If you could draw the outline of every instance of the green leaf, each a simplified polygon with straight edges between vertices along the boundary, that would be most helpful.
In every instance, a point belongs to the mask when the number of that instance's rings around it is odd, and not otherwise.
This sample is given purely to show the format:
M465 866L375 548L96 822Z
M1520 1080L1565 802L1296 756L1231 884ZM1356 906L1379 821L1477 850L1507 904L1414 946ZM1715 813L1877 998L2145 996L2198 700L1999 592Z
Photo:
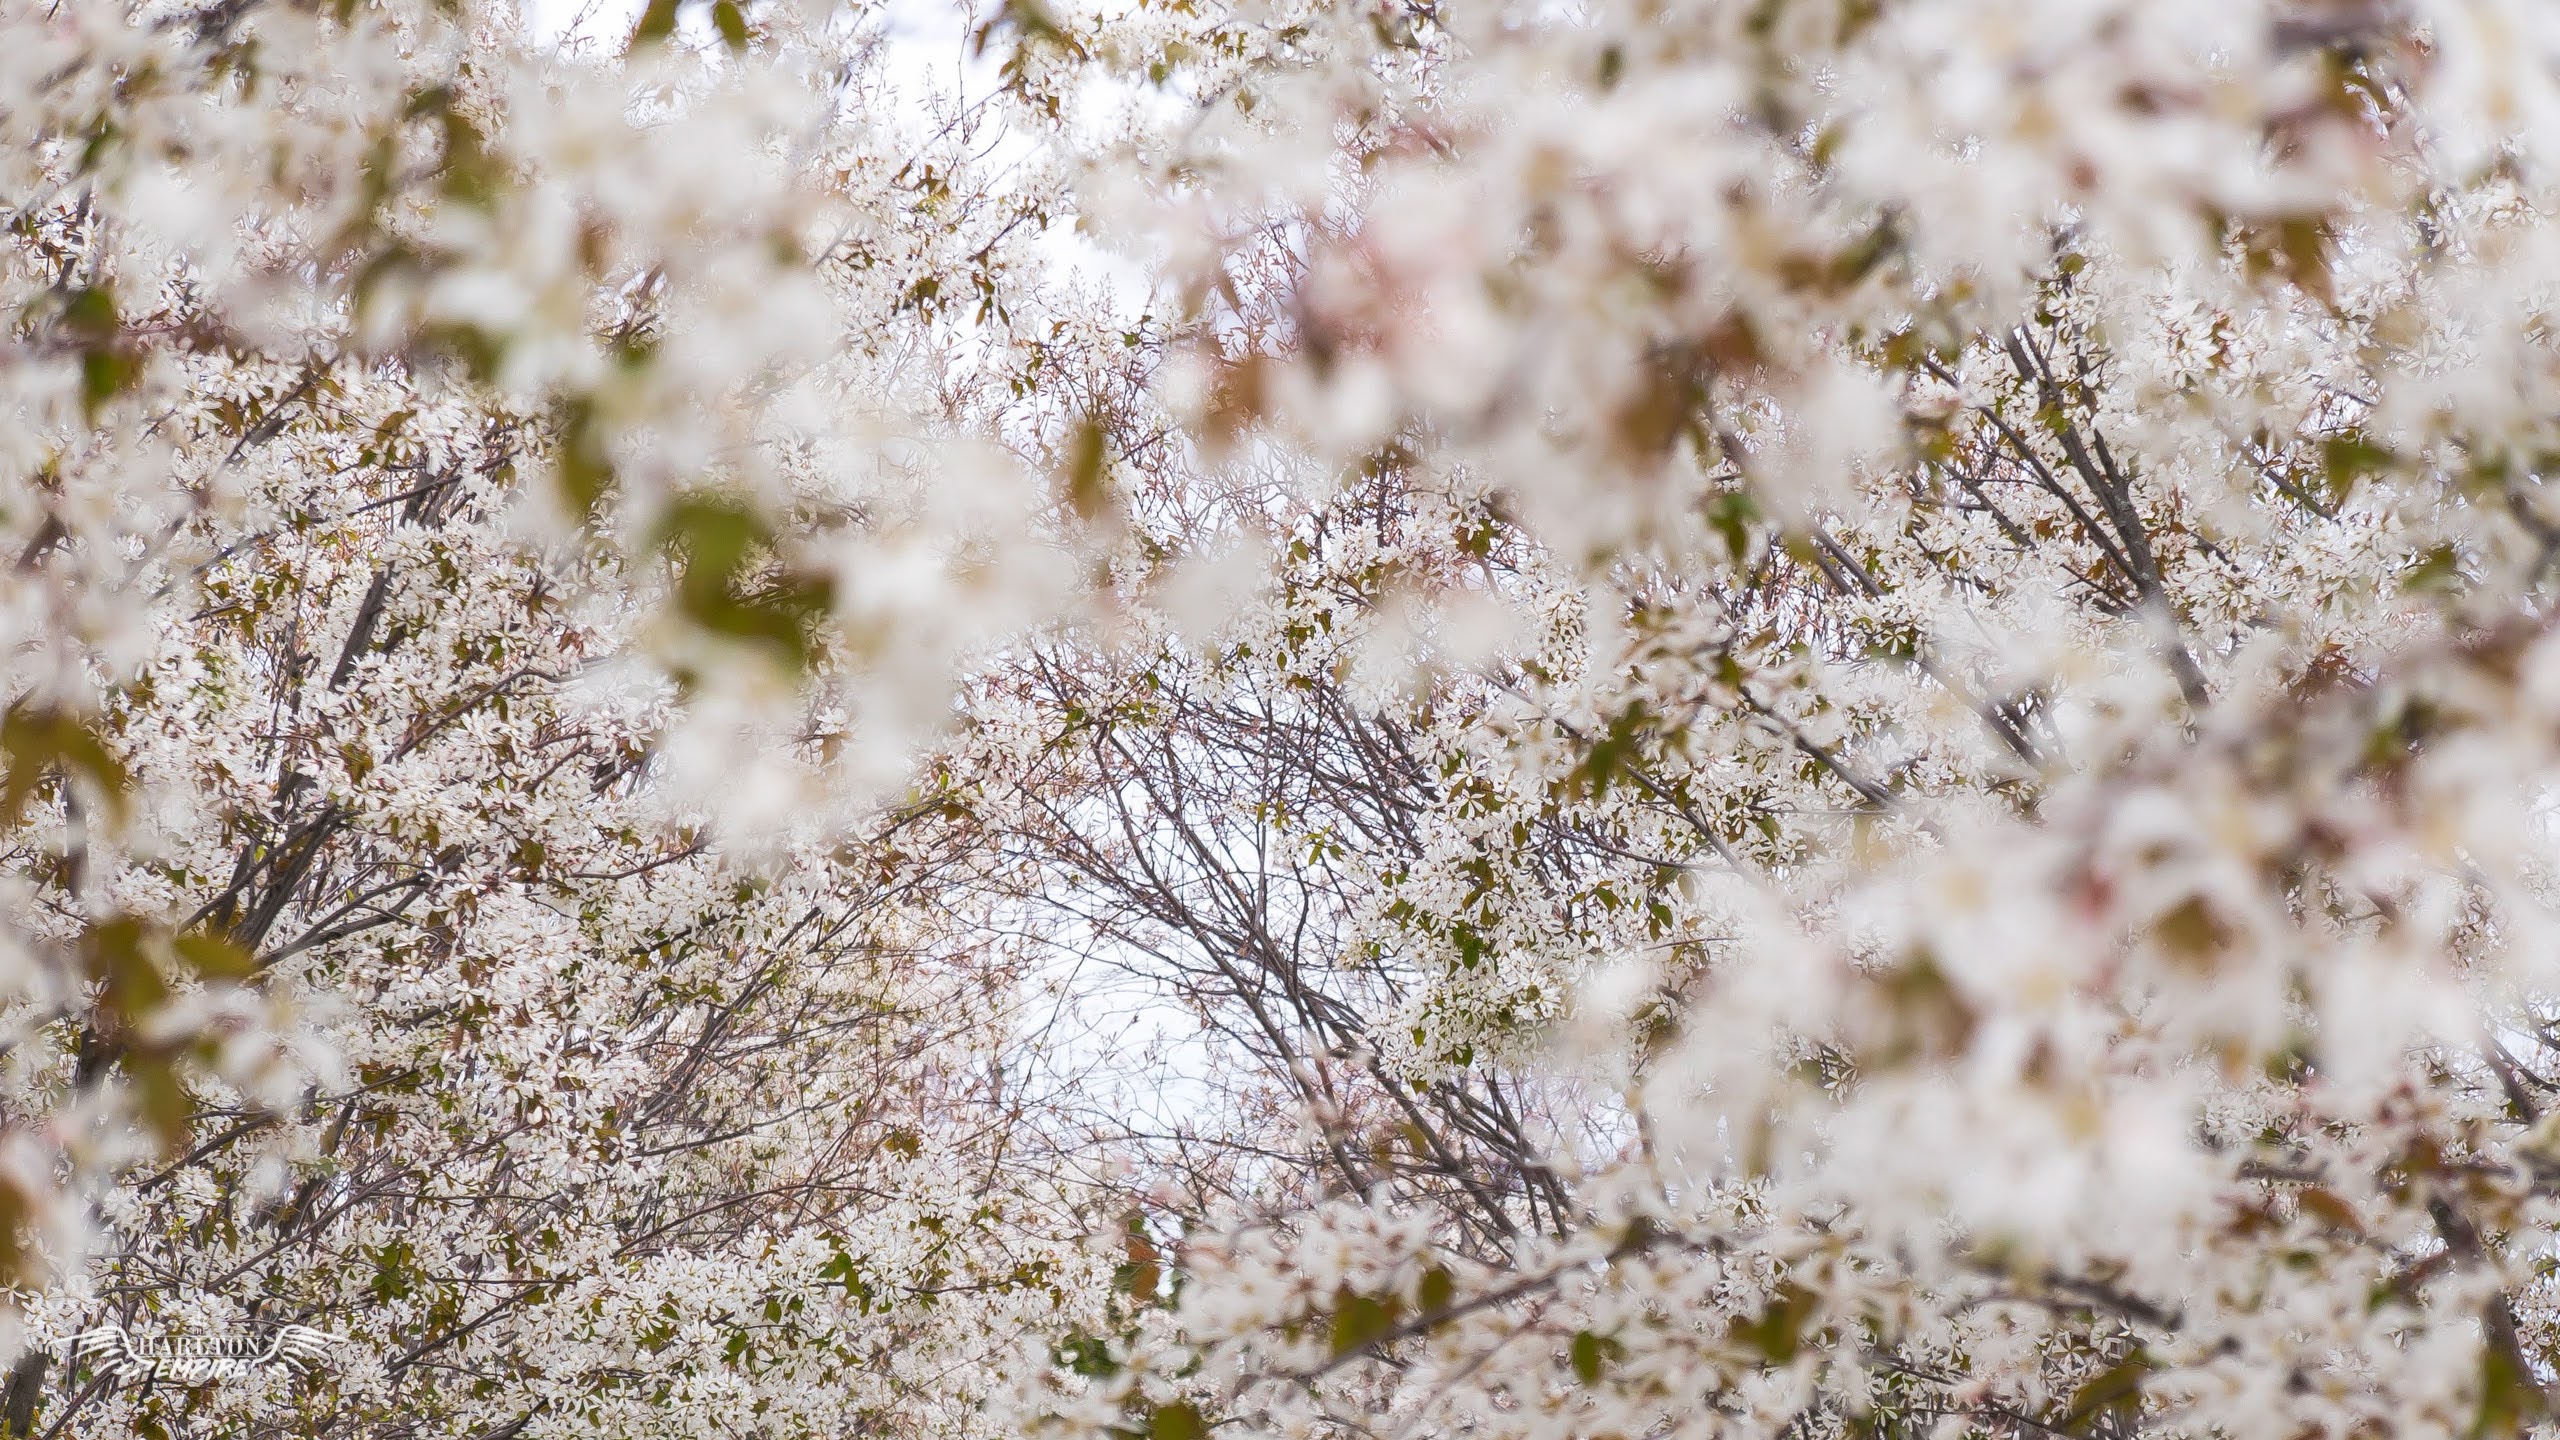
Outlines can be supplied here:
M1736 491L1720 495L1707 507L1706 518L1710 527L1726 545L1729 562L1739 565L1746 562L1750 551L1750 524L1759 518L1758 508L1749 495Z
M2321 463L2330 478L2329 490L2333 497L2343 499L2358 478L2387 469L2393 462L2393 453L2360 432L2350 432L2324 440L2321 449Z
M2414 594L2451 588L2461 577L2461 556L2458 548L2448 543L2433 547L2420 556L2417 561L2401 573L2400 580L2402 587Z
M1091 1378L1106 1379L1118 1373L1121 1367L1112 1357L1108 1342L1100 1338L1074 1334L1057 1346L1058 1361L1073 1373Z
M1098 420L1088 419L1079 426L1069 449L1065 465L1065 490L1068 503L1079 518L1090 521L1105 513L1113 499L1108 470L1108 433Z
M140 372L140 363L134 355L118 347L102 345L85 351L81 361L83 401L87 411L93 416L99 407L132 387Z
M2077 1434L2087 1434L2108 1414L2120 1412L2130 1415L2139 1409L2141 1384L2154 1365L2146 1352L2137 1348L2133 1354L2083 1383L2073 1394L2061 1428Z
M614 468L603 450L601 431L591 402L581 397L562 406L555 470L568 511L578 518L590 517L615 486Z
M145 947L147 933L141 921L127 914L94 923L83 938L88 972L105 986L105 1004L119 1024L129 1026L159 1008L167 1000L167 984Z
M256 974L258 967L255 958L246 950L225 938L203 932L194 932L176 937L172 945L181 958L200 975L214 979L243 979Z
M413 1288L411 1263L415 1253L405 1239L395 1239L375 1254L375 1272L370 1285L371 1294L380 1302L405 1297Z
M1004 0L990 19L979 27L973 38L972 56L982 55L999 30L1011 30L1027 43L1066 43L1069 38L1048 6L1040 0Z
M1614 1339L1588 1330L1575 1332L1570 1344L1569 1355L1572 1370L1583 1385L1595 1385L1608 1367L1624 1357L1624 1346Z
M1418 1301L1425 1315L1435 1315L1448 1310L1454 1301L1455 1283L1451 1272L1444 1267L1435 1266L1423 1272L1418 1289Z
M111 290L103 286L88 286L72 291L64 304L61 321L65 334L86 344L101 343L113 337L120 328L119 309Z
M750 32L742 10L735 0L717 0L712 9L712 17L715 28L723 41L732 52L742 52L748 47Z
M2469 1432L2468 1440L2507 1440L2525 1433L2532 1421L2540 1417L2544 1407L2540 1390L2505 1347L2494 1342L2482 1345L2480 1368L2480 1406Z
M178 1073L174 1055L157 1050L135 1049L126 1051L121 1062L134 1091L143 1120L165 1152L175 1152L184 1144L191 1132L195 1108Z
M1580 763L1566 776L1567 792L1577 797L1604 795L1620 774L1642 755L1652 718L1646 707L1639 701L1611 719L1605 731L1589 743Z
M15 825L23 816L24 806L55 767L88 778L99 791L113 819L121 820L131 782L123 766L94 731L67 712L20 702L0 717L0 753L5 753L5 774L0 776L0 827Z
M644 45L662 42L674 32L677 15L677 0L650 0L634 27L629 40L630 48L636 49Z
M1363 1348L1388 1335L1395 1329L1399 1305L1393 1297L1374 1297L1360 1294L1346 1285L1337 1290L1331 1334L1332 1353L1339 1357Z
M1172 1402L1155 1408L1149 1419L1147 1434L1150 1440L1197 1440L1206 1435L1208 1427L1204 1418L1196 1407L1187 1402Z
M796 671L806 668L816 626L830 610L834 593L830 582L780 569L771 562L776 539L760 518L740 501L716 494L696 493L676 501L659 527L656 543L679 565L674 608L713 635L766 645Z
M1774 1364L1786 1364L1798 1353L1805 1323L1812 1313L1817 1298L1808 1290L1790 1280L1783 1284L1757 1317L1736 1323L1732 1332L1733 1337Z

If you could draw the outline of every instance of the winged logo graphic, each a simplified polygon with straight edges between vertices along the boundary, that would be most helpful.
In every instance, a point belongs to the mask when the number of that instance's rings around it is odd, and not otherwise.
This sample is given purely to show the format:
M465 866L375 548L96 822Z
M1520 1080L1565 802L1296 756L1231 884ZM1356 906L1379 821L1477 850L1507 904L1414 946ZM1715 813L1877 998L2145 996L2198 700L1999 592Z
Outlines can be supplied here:
M342 1337L306 1325L290 1324L276 1329L261 1350L237 1340L195 1340L139 1342L121 1325L110 1324L83 1331L69 1338L64 1347L66 1360L74 1366L86 1359L102 1374L117 1379L152 1379L164 1376L186 1383L240 1376L274 1365L298 1372L316 1365Z
M75 1367L83 1359L90 1360L102 1373L118 1378L148 1377L157 1367L157 1361L135 1349L123 1326L110 1324L84 1331L70 1338L65 1347L65 1360Z
M329 1347L342 1338L305 1325L288 1324L276 1331L264 1351L256 1357L254 1363L261 1366L280 1362L298 1369L310 1367L326 1356Z

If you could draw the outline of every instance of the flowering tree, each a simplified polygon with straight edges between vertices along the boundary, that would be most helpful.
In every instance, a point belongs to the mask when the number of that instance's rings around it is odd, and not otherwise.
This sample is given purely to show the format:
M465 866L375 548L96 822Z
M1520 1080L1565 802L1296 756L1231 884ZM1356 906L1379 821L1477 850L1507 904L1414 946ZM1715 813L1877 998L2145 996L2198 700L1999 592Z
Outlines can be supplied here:
M69 6L7 12L9 402L7 771L5 1254L18 1291L0 1425L13 1434L192 1433L208 1425L333 1434L969 1433L1001 1337L1099 1315L1075 1177L1024 1164L1037 1130L1001 1083L1021 1039L1013 957L954 926L931 892L969 859L903 844L895 818L850 832L812 794L879 797L972 624L1045 583L1034 565L973 582L975 532L1020 533L1046 485L1001 447L1035 405L1004 327L1033 329L1062 373L1077 350L1008 249L1050 202L1036 171L997 190L970 167L981 130L967 115L892 116L861 16L651 12L613 65L534 50L504 7ZM198 1386L141 1382L62 1347L99 1324L198 1339L310 1325L334 1337L324 1364Z
M1157 247L1170 327L1155 403L1198 447L1199 474L1133 463L1145 550L1211 553L1203 514L1246 514L1274 568L1252 603L1204 623L1178 562L1147 593L1169 637L1135 661L1034 679L1111 808L1057 806L1030 832L1115 955L1166 976L1255 1087L1181 1143L1160 1207L1190 1232L1178 1285L1024 1379L1017 1403L1064 1429L1307 1434L2512 1433L2553 1416L2547 787L2551 755L2546 290L2554 55L2546 20L2502 5L1592 4L1565 9L1145 4L1104 23L1025 22L1025 87L1120 107L1086 203ZM1286 1102L1312 1127L1279 1147L1250 1107Z
M364 1343L323 1377L201 1392L131 1386L27 1348L0 1411L19 1432L272 1423L345 1434L1011 1432L1194 1435L2511 1434L2560 1420L2549 789L2560 709L2549 416L2560 30L2514 3L1722 0L1534 6L1155 0L1091 11L1017 0L976 18L995 94L907 115L885 101L876 15L782 2L649 5L617 57L539 52L503 8L270 4L7 11L9 497L9 1051L0 1222L36 1341L100 1319L321 1324ZM1190 1027L1168 1055L1082 1055L1035 1000L1089 1017L1134 987ZM1084 290L1044 266L1067 217L1136 279Z

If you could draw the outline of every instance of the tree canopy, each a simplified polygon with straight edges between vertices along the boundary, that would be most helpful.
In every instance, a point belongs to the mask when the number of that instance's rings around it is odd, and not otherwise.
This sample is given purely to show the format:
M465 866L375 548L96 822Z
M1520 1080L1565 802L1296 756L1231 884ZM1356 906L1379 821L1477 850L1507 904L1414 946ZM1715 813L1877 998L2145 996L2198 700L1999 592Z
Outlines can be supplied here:
M2526 0L1111 0L1006 0L950 15L956 86L907 84L914 7L808 0L648 0L626 32L537 39L513 0L0 0L0 629L0 1432L13 1435L1403 1437L2498 1437L2560 1427L2560 499L2560 16ZM200 1383L108 1365L76 1337L264 1335L324 1331L325 1354Z

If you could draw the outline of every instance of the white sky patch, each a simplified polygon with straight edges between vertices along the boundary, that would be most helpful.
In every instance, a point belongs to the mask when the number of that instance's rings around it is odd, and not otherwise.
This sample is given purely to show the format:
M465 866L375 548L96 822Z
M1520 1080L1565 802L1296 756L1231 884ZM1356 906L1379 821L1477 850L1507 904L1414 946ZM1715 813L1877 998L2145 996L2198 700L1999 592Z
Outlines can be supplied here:
M889 81L900 94L921 104L928 94L977 96L988 92L997 84L997 57L972 55L971 39L980 20L972 7L933 0L891 0L874 11L886 19L879 27L888 40L886 60ZM648 0L522 0L521 10L531 37L540 45L619 49L645 8ZM686 36L709 40L708 5L683 5L679 11L679 25Z
M1001 55L992 50L981 54L974 42L983 18L978 6L939 0L888 0L870 12L884 40L882 77L898 104L918 118L956 112L991 95L1001 83ZM1056 272L1073 278L1127 317L1135 318L1150 287L1144 266L1088 242L1070 216L1056 219L1036 239L1043 258ZM538 45L609 53L622 47L649 0L522 0L521 9L529 33ZM1040 142L1036 136L998 135L985 156L996 173L1032 158ZM713 42L707 4L685 4L679 9L679 32L697 44Z

